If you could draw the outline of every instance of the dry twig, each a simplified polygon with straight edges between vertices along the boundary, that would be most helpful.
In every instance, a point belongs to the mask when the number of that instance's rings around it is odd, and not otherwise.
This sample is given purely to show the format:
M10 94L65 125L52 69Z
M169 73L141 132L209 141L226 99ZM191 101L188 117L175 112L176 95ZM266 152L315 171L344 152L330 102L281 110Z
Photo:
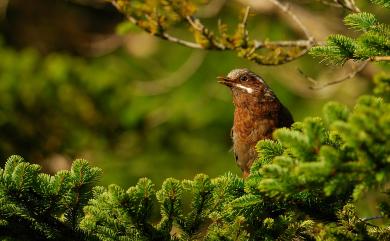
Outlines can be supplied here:
M302 22L290 9L290 5L288 4L283 4L277 0L268 0L270 1L291 17L294 21L300 28L305 35L308 40L310 41L314 41L314 39L313 37L305 26Z
M360 64L353 67L352 71L338 79L328 82L322 83L315 79L305 74L302 70L298 69L299 73L305 78L312 83L312 86L308 87L311 89L316 90L322 89L328 86L334 85L344 81L348 79L350 79L354 77L366 67L369 62L369 60L366 60Z

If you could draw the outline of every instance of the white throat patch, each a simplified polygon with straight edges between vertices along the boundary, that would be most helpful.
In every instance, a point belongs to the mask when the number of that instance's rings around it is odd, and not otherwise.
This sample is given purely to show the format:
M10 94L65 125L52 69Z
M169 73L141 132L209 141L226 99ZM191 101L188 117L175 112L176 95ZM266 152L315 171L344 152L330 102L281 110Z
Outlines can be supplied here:
M239 88L250 94L252 94L254 91L252 88L244 86L240 84L236 84L235 87Z

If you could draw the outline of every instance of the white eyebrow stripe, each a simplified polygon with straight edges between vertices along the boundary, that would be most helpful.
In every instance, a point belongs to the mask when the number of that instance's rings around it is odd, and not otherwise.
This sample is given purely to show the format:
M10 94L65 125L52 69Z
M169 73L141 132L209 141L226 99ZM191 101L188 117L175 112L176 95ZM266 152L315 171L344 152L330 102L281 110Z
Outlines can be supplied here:
M255 77L259 82L264 83L263 79L262 79L259 77L255 75Z
M244 86L240 84L236 84L235 86L245 91L250 94L252 94L254 91L252 88Z

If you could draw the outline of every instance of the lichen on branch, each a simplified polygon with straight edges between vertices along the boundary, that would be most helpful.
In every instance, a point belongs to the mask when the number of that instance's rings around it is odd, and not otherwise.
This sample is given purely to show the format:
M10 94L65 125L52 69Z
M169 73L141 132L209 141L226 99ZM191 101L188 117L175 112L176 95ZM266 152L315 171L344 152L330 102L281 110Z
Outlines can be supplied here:
M247 59L262 65L276 65L286 63L298 58L305 54L310 47L314 45L314 40L296 15L291 12L289 6L274 0L270 1L287 14L290 15L292 19L302 30L306 39L286 41L263 41L255 39L251 39L248 34L247 23L250 11L249 7L244 8L241 14L241 17L233 34L228 34L228 26L219 20L217 24L218 28L218 32L211 31L196 15L198 8L207 1L174 1L170 0L146 1L112 0L113 5L128 18L128 20L143 30L159 38L188 47L197 49L216 50L224 51L228 50L237 52L239 56ZM178 24L184 23L193 36L193 40L191 41L172 35L169 31Z

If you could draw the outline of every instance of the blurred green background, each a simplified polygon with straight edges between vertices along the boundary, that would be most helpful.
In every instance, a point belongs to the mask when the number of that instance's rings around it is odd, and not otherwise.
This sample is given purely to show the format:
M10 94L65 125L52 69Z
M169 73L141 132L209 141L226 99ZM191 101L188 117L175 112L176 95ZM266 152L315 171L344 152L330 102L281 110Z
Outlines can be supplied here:
M329 81L350 72L351 66L327 67L317 63L320 61L308 56L281 66L260 66L238 57L232 52L209 52L190 49L155 38L126 24L123 16L108 3L98 0L0 0L0 159L3 164L9 155L19 154L29 161L42 164L48 173L69 167L74 158L83 158L104 170L101 185L116 183L125 187L135 184L138 178L147 176L159 185L166 177L191 178L197 173L205 173L213 177L229 171L239 173L230 150L231 142L229 134L233 119L233 109L229 89L216 83L216 76L227 74L233 68L246 67L261 75L290 110L297 122L307 116L321 116L321 108L328 100L336 100L352 106L359 95L371 92L371 78L381 68L370 64L354 78L337 85L317 91L309 89L310 83L299 73L298 69L322 81ZM262 40L290 40L304 38L292 20L267 1L235 1L213 0L199 10L200 16L210 28L216 28L218 17L234 28L237 24L240 9L247 4L251 5L253 12L249 22L250 36ZM329 33L348 33L342 23L342 17L346 14L344 10L323 5L316 1L293 1L292 11L299 17L318 40L324 40ZM357 1L361 9L369 9L385 22L390 18L383 10L374 8L365 1ZM189 39L190 33L182 26L177 26L176 34Z

